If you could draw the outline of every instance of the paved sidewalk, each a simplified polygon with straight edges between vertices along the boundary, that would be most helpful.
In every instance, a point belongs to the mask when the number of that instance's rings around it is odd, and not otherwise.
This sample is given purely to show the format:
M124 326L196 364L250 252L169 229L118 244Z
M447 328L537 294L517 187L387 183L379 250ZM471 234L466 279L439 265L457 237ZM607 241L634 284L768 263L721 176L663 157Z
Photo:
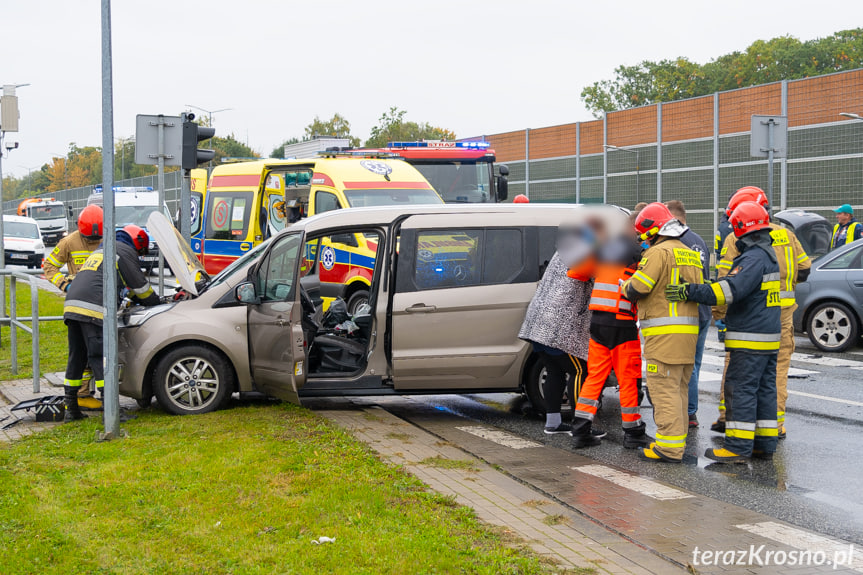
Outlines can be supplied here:
M40 393L34 393L32 389L32 379L13 380L0 382L0 442L16 440L31 434L46 430L62 423L44 422L35 422L35 413L21 410L13 412L11 410L17 403L42 396L63 395L63 373L49 373L42 377L40 383ZM136 401L120 396L120 407L128 409L133 409L137 407ZM84 411L92 417L101 417L101 411ZM7 430L2 428L16 420L21 420Z
M506 475L479 459L376 406L362 407L349 400L340 403L345 409L316 410L367 443L389 461L403 466L436 491L454 497L458 503L471 507L483 521L502 527L505 532L526 540L533 550L565 568L590 568L599 573L626 574L660 574L684 572L681 568L659 557ZM328 408L335 403L328 400Z

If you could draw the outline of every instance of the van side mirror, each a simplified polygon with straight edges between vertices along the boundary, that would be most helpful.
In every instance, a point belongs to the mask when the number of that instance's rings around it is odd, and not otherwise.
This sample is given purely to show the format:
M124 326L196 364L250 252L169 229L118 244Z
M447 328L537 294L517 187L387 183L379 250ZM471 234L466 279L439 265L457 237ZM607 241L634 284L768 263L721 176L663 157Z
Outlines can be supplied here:
M69 219L74 219L74 215L73 210L71 206L67 206L67 211Z
M510 172L508 166L504 164L502 164L498 166L499 174L502 176L508 176Z
M238 285L235 289L236 300L243 304L250 305L259 303L259 299L257 296L255 286L253 282L245 282Z
M496 193L497 201L501 202L505 201L508 197L508 180L505 175L501 175L496 177Z

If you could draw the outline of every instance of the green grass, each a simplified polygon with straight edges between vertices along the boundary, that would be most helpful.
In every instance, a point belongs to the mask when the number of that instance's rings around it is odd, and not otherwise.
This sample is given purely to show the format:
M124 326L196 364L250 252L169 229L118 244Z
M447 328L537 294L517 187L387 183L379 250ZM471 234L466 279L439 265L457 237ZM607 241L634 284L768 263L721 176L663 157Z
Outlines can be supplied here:
M440 456L436 456L432 457L426 458L418 462L419 464L437 468L462 470L472 472L477 472L481 470L471 461L467 460L460 460L450 459Z
M66 338L66 328L62 321L40 322L40 370L42 374L65 370L68 348ZM0 380L24 379L32 377L32 340L30 335L23 330L17 329L18 351L18 375L11 374L10 328L3 326L0 330ZM62 316L64 297L39 289L39 312L41 316ZM17 281L17 313L19 317L31 316L30 288L25 282ZM10 309L10 300L9 279L7 278L6 300L7 304L7 313Z
M456 505L454 499L428 492L416 478L376 458L369 449L335 426L300 407L283 405L239 407L206 415L175 417L147 410L125 425L129 439L94 444L97 419L66 425L0 447L0 573L32 573L543 573L560 572L546 561L508 543L505 533L480 523L470 509ZM312 545L319 536L335 537L335 544Z

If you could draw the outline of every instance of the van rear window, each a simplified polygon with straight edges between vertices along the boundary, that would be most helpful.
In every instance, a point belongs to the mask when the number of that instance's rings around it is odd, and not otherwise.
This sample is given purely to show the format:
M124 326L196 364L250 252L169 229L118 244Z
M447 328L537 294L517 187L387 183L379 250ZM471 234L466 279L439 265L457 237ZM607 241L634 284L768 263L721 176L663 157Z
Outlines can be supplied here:
M252 194L247 192L234 192L232 193L215 193L211 194L207 208L206 233L205 237L209 239L242 241L246 238L249 224L252 200Z

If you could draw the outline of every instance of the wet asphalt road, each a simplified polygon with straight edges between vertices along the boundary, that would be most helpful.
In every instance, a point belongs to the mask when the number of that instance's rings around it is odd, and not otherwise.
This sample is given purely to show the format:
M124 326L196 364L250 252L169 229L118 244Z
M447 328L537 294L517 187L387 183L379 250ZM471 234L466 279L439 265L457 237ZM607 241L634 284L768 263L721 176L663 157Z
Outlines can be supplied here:
M684 465L653 464L639 460L635 451L623 449L616 389L606 388L603 398L604 404L595 425L609 431L601 446L578 451L583 455L669 484L766 514L801 527L863 545L863 464L863 349L820 357L805 337L798 339L798 349L793 359L787 420L788 438L782 441L773 462L755 461L746 465L719 465L703 457L704 449L721 446L723 436L709 431L709 424L716 419L723 354L714 335L710 334L699 389L699 427L689 433ZM543 421L525 413L525 401L515 394L482 394L466 396L413 396L414 400L557 447L569 448L569 436L547 436L542 432ZM651 408L645 407L642 412L651 435L655 433ZM802 396L800 392L821 397Z

